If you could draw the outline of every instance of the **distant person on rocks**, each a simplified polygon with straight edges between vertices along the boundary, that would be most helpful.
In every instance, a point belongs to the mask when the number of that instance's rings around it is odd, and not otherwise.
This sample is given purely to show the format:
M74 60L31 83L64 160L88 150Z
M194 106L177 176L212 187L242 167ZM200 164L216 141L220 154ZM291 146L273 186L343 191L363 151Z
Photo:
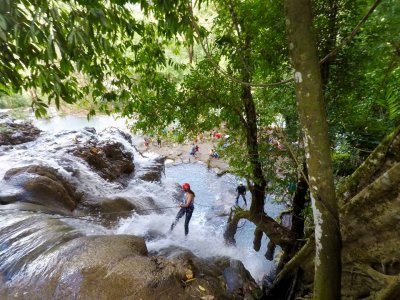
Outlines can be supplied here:
M196 154L199 150L199 147L194 143L193 142L191 150L189 154L194 157L197 158L196 155Z
M209 154L210 158L214 158L218 159L219 158L219 154L216 152L214 148L211 148Z
M160 148L161 148L161 138L159 137L157 137L157 147Z
M237 193L236 201L236 205L238 205L238 201L240 196L242 196L243 200L244 200L245 206L247 206L247 202L245 197L246 193L246 187L242 184L244 183L240 182L236 189Z
M209 152L209 156L210 158L214 158L214 150L212 147Z
M210 137L211 139L214 138L214 133L215 135L214 130L211 130L210 133Z
M150 139L145 138L144 141L145 150L146 152L149 148L149 143L150 145L149 140Z
M195 194L190 188L190 187L189 183L183 183L182 187L185 193L185 202L184 204L180 204L179 207L181 208L176 216L176 217L175 221L171 224L170 231L172 231L178 222L180 218L182 218L184 214L185 216L185 222L184 224L185 236L187 236L189 232L189 224L194 208L194 200Z

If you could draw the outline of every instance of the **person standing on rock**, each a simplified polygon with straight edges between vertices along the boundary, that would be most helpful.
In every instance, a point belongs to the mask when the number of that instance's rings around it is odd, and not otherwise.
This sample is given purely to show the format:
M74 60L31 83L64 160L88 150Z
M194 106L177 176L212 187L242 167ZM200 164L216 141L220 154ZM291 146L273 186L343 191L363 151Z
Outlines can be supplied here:
M246 191L246 187L242 184L244 183L240 182L236 189L237 193L236 201L236 205L238 205L238 200L241 195L245 203L245 206L247 206L247 202L245 197Z
M180 218L182 218L185 214L185 222L184 224L185 236L187 236L189 232L189 224L194 208L194 200L195 194L190 188L190 187L189 183L183 183L182 187L185 193L185 203L178 206L182 209L180 209L177 215L175 220L171 225L170 231L172 231L178 222Z

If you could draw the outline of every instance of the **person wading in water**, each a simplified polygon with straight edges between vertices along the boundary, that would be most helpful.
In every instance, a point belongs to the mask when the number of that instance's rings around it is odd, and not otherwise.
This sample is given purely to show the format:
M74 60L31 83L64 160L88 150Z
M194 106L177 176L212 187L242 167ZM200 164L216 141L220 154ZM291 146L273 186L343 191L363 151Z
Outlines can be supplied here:
M185 236L188 235L189 231L189 222L191 218L194 208L194 199L195 195L193 191L190 189L190 185L187 183L183 183L182 187L185 192L185 203L179 205L181 208L178 213L175 220L171 225L170 231L172 231L179 220L181 218L185 215L185 222L184 226L185 232Z
M246 187L242 184L244 183L240 182L238 187L236 189L237 193L236 202L236 206L238 206L238 201L240 196L242 196L243 200L244 200L245 206L247 206L247 202L245 197L246 193Z

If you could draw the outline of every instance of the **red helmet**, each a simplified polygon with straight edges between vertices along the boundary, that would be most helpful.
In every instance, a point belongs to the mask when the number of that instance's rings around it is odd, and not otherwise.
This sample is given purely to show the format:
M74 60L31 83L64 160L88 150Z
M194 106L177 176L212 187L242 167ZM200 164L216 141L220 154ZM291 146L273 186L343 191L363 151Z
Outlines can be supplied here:
M184 183L182 186L183 190L186 191L190 190L190 186L189 183Z

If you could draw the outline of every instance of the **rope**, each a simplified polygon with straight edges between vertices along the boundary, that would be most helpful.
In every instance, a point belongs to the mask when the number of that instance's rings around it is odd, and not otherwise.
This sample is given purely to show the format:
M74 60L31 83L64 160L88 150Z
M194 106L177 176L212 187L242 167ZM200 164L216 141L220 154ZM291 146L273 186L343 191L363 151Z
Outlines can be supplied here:
M196 203L195 206L208 207L212 208L221 206L223 204L219 205L204 205Z
M171 206L167 207L163 207L146 209L127 211L116 212L102 213L100 212L96 214L88 214L83 216L63 215L65 216L60 215L58 216L50 217L50 219L61 219L66 218L79 219L91 221L95 221L96 223L96 220L92 219L89 218L92 217L98 217L101 215L125 214L129 214L137 212L141 212L148 211L166 209L177 208L177 206ZM3 209L3 207L0 211L6 211L17 210L22 211L33 212L35 211L20 209ZM47 213L49 214L56 215L53 213Z
M50 219L63 219L65 218L78 219L96 222L100 222L100 220L96 220L91 218L92 217L98 217L102 215L126 214L130 214L140 212L150 211L161 210L166 209L179 208L179 206L165 206L167 207L162 207L145 209L126 211L117 212L101 213L101 212L94 214L89 214L82 216L65 215L65 216L60 215L58 216L50 217ZM208 205L196 204L196 206L206 207L213 208L221 206L219 205ZM17 209L20 211L26 211L31 212L33 211L27 210ZM17 210L15 209L1 209L0 211L5 210Z

